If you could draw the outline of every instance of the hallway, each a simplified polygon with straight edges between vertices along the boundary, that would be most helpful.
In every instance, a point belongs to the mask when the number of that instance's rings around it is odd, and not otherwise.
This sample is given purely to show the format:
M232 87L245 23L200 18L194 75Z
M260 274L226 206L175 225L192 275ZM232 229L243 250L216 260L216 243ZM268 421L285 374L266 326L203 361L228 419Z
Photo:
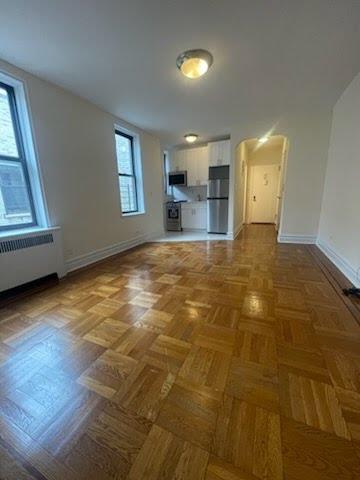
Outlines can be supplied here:
M249 224L235 241L151 243L104 261L68 277L57 286L0 310L0 478L18 479L175 480L323 480L360 479L360 327L319 267L306 245L277 244L274 226Z

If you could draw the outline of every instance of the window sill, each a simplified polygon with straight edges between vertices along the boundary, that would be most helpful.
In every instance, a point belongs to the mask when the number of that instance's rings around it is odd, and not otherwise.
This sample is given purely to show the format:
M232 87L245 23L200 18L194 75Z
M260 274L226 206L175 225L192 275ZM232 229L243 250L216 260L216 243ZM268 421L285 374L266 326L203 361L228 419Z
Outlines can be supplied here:
M147 212L143 211L140 211L138 212L122 213L122 217L127 217L143 215Z
M16 238L17 236L30 235L34 233L45 233L54 231L59 229L61 227L42 227L37 226L33 227L26 228L20 229L22 228L10 230L0 231L0 239L7 239Z

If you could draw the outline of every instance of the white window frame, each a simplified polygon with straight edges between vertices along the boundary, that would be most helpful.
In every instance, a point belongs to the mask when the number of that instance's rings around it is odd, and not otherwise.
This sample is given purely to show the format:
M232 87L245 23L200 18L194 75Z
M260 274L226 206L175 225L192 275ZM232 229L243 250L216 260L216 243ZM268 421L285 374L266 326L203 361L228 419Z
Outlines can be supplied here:
M28 108L29 102L26 87L23 81L6 72L0 70L0 82L1 82L13 88L15 96L19 127L22 141L32 197L36 218L36 224L30 227L25 227L14 225L13 228L0 231L0 236L7 235L12 232L19 232L22 230L35 230L41 228L47 228L49 225L49 217L45 202L43 182L38 162L38 158L34 140L32 123L30 113Z
M137 203L138 209L134 212L123 212L122 209L121 202L120 185L118 180L119 195L121 216L128 217L140 215L145 214L144 184L143 183L142 159L141 152L140 136L138 133L128 129L120 125L114 125L114 133L116 136L116 132L122 133L126 136L132 136L134 174L136 183L136 187ZM116 170L119 178L118 164L117 157L116 159ZM116 155L116 144L115 146L115 157ZM116 138L114 135L114 139L116 143Z

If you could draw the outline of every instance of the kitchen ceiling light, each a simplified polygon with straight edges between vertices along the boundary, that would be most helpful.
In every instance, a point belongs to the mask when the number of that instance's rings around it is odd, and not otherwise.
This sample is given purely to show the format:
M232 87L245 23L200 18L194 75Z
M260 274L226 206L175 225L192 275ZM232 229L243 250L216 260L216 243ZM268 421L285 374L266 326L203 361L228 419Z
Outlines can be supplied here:
M179 55L176 62L177 66L185 76L192 79L196 79L205 74L213 63L213 57L208 51L200 49L196 49L190 50L184 52Z
M198 139L198 135L197 134L189 133L191 134L186 134L184 137L188 143L193 143Z
M269 139L269 137L265 136L260 138L259 138L258 142L262 144L266 143Z

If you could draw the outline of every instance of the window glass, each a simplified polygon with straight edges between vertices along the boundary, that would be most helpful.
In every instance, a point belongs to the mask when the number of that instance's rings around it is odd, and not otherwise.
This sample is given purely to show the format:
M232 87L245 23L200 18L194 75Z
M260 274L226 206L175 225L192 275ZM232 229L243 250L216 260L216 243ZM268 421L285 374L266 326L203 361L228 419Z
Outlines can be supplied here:
M122 211L125 213L137 211L135 181L133 177L119 176Z
M22 164L18 162L9 162L0 160L0 227L22 224L26 224L33 223L34 219L33 218L27 185L23 169Z
M8 93L5 89L0 87L0 155L8 156L13 157L18 157L18 152L13 124L10 107L9 101L9 97Z
M137 182L134 153L134 138L131 136L119 131L115 131L117 161L119 180L119 184L121 205L122 213L133 213L138 212L139 208L138 209L139 200L138 202Z
M120 174L125 174L132 175L133 173L132 147L132 143L130 138L125 137L117 133L116 138L116 146L117 154L118 170Z
M31 226L36 224L36 216L33 204L26 159L24 155L23 142L19 126L14 87L0 82L0 230L9 230L17 228Z

